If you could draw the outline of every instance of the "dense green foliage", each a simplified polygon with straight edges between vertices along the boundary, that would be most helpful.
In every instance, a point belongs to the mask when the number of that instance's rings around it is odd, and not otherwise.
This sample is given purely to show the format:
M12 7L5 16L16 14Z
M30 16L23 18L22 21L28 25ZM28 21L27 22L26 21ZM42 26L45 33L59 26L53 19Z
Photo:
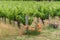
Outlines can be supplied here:
M26 13L29 17L28 21L29 19L29 23L30 25L33 19L33 17L39 17L44 20L45 18L46 20L49 16L49 13L52 17L57 16L59 16L60 18L60 2L43 2L29 1L23 1L25 2L21 1L0 1L0 17L8 18L10 20L18 21L19 23L19 21L24 24L25 24L25 19ZM51 4L52 4L52 5L51 6Z

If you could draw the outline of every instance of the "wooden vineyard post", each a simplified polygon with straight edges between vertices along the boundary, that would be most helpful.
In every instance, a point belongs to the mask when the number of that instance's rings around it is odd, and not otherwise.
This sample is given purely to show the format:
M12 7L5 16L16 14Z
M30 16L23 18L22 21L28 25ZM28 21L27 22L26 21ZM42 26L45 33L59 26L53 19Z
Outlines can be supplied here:
M20 30L20 21L17 21L18 27Z
M55 16L54 19L54 25L56 23L55 20Z
M49 26L50 24L50 13L49 15Z
M4 22L6 25L6 17L4 17Z
M11 19L9 19L9 24L13 24L11 22Z
M2 20L3 22L3 18L2 16Z
M26 17L25 17L27 29L28 31L28 15L26 13Z

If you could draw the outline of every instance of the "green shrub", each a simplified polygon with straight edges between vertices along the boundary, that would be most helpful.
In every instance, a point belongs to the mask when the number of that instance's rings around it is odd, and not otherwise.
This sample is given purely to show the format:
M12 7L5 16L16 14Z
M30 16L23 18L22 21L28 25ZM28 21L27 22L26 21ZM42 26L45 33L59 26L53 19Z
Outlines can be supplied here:
M30 31L32 30L26 30L26 33L24 34L31 35L39 35L41 33L37 31L39 30Z

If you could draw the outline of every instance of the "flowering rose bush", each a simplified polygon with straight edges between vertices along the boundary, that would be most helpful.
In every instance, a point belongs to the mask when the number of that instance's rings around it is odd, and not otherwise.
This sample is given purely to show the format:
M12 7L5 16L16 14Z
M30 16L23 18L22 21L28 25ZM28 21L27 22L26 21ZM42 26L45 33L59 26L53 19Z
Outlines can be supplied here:
M38 25L34 27L28 26L28 30L27 28L25 33L28 35L36 35L40 34L42 30L41 31L42 26L40 24L36 24ZM26 27L26 26L25 25L25 27Z

